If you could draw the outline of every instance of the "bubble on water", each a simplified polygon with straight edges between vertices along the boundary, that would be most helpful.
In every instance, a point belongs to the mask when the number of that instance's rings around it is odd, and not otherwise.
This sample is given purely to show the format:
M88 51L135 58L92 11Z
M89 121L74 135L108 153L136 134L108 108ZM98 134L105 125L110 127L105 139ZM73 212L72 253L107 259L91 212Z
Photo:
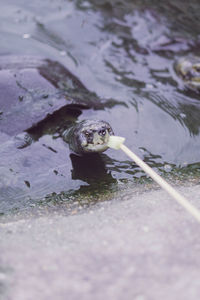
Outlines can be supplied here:
M186 118L186 114L182 113L180 113L180 117L182 118Z
M62 56L66 56L67 52L66 54L66 51L62 50L61 52L60 50L60 55Z
M31 37L32 36L28 33L24 33L22 37L25 39L27 39Z
M152 84L148 83L146 85L147 90L148 89L153 89L154 87Z
M172 170L172 166L168 164L166 164L164 165L164 169L166 172L170 172Z

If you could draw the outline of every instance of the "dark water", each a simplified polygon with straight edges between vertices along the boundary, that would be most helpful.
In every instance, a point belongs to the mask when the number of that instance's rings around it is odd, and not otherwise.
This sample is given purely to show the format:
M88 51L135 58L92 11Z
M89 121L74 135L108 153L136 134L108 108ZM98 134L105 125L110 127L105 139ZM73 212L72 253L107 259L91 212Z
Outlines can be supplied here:
M200 139L199 129L200 125L200 95L185 89L183 84L174 72L173 65L177 58L190 53L199 54L200 36L200 1L118 1L82 1L46 0L40 1L2 0L0 14L0 55L36 55L58 61L72 71L90 91L94 92L101 98L111 98L124 104L101 110L85 110L77 119L94 118L108 120L117 134L126 137L126 144L151 165L160 170L170 171L173 166L179 167L195 164L198 170ZM145 175L124 154L110 149L100 157L81 158L70 154L68 148L60 138L53 139L51 134L46 134L31 146L18 151L8 135L0 133L1 144L0 149L0 212L4 213L11 209L21 209L29 205L49 198L48 194L62 195L65 200L75 191L79 193L94 193L103 187L104 191L113 191L126 180L132 181Z

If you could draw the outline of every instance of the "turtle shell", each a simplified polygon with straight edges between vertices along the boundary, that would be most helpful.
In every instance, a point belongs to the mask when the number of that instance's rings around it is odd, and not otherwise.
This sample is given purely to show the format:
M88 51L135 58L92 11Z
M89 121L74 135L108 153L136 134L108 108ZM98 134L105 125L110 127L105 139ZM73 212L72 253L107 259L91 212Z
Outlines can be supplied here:
M82 109L87 108L101 109L102 104L98 97L94 94L88 91L86 87L64 66L58 62L37 57L23 56L0 56L0 131L12 136L29 129L33 127L50 115L64 107L77 107Z

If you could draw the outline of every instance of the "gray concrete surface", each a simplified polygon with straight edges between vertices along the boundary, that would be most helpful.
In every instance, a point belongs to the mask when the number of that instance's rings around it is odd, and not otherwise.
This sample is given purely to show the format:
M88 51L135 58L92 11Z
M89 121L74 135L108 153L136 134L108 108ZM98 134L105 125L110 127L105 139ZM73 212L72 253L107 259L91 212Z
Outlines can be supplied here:
M123 200L117 199L99 204L81 213L66 216L60 213L53 214L49 213L40 217L18 218L13 221L9 218L1 219L0 230L0 298L4 300L37 300L66 299L74 300L107 299L154 300L154 299L187 300L199 299L200 295L200 224L169 197L165 192L158 190L135 195L133 190L131 196L130 191ZM200 209L200 186L181 188L181 192L193 202Z

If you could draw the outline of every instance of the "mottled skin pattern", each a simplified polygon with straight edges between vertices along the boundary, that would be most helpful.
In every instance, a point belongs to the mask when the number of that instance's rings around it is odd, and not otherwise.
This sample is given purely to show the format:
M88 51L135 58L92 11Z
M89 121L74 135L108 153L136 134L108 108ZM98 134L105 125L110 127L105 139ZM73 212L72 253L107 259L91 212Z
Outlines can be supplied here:
M107 150L108 146L107 147L108 140L110 135L114 135L114 133L111 127L107 122L99 120L85 120L78 123L71 128L67 130L63 133L63 140L70 144L69 145L69 146L72 151L76 153L81 154L95 152L102 152L106 150Z
M200 91L200 57L190 55L190 56L183 57L178 60L175 64L175 70L178 76L183 80L185 85L189 88L198 91Z

